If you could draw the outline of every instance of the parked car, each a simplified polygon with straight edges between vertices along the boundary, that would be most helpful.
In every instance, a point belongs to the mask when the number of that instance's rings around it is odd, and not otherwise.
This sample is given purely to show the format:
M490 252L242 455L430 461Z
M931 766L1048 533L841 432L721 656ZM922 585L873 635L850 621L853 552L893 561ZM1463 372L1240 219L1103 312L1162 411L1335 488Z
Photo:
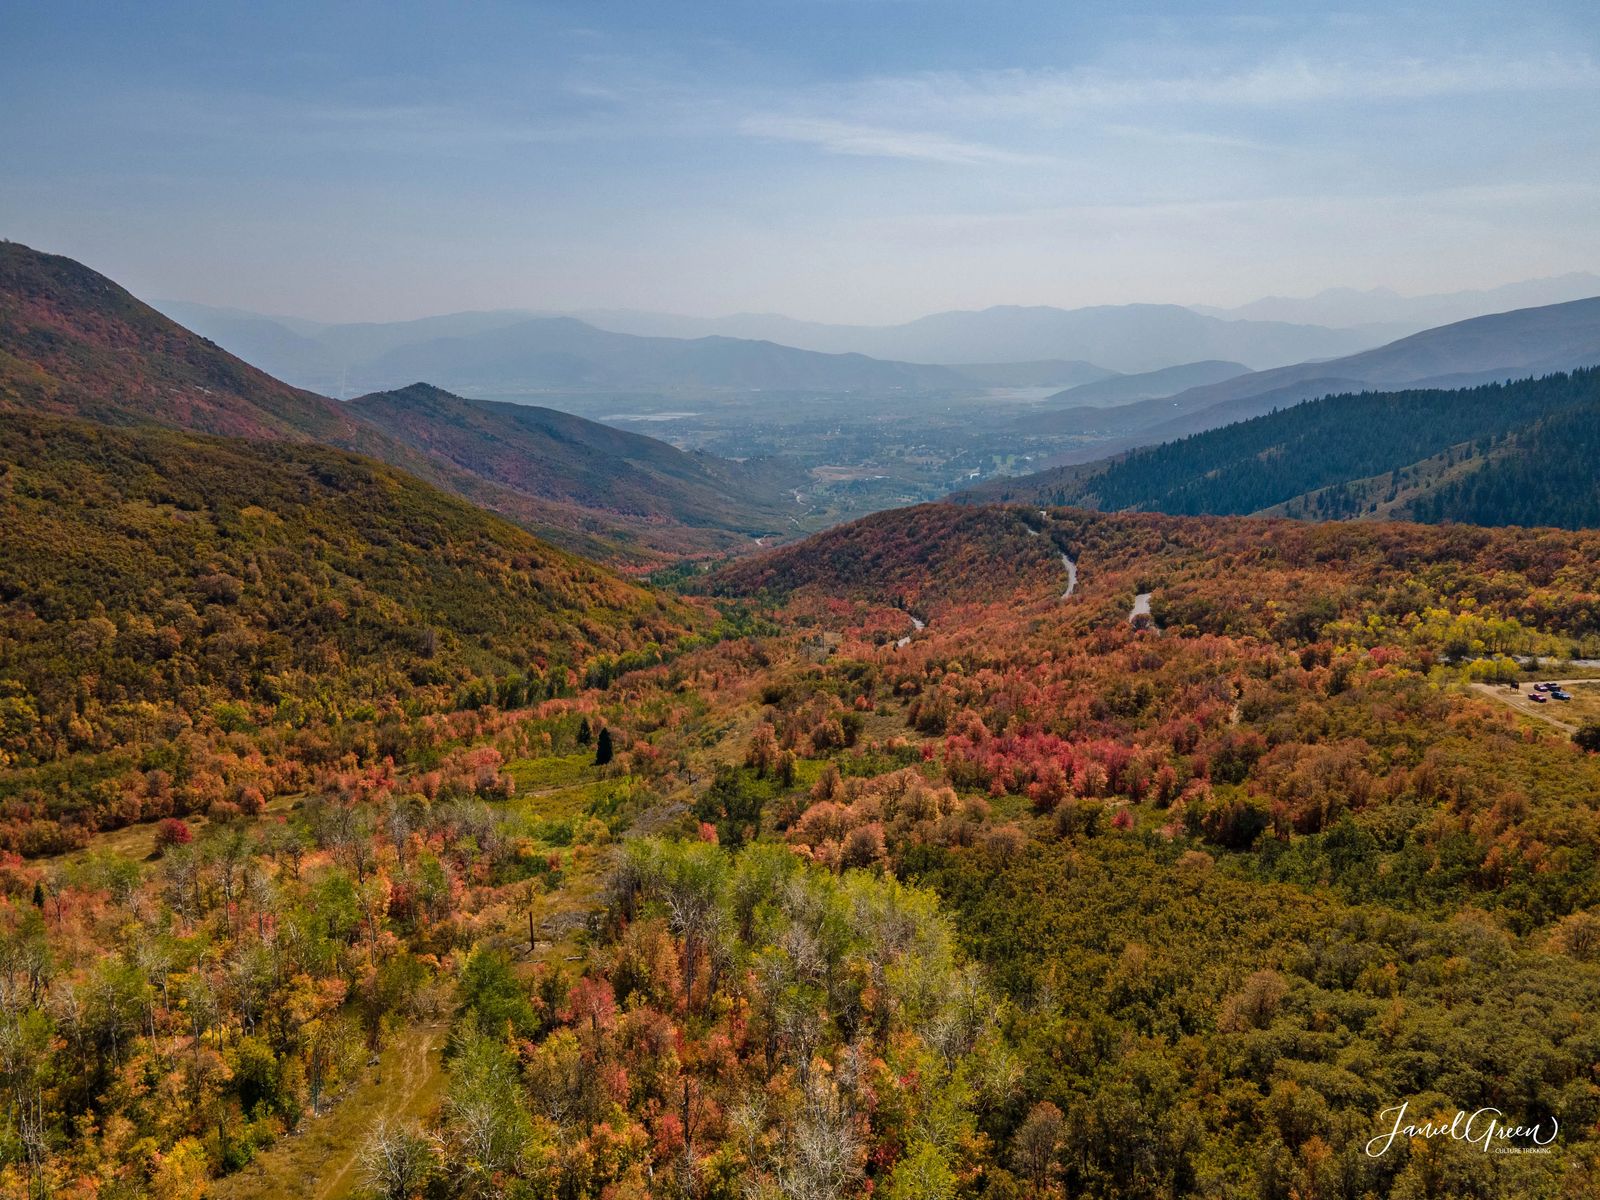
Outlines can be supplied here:
M1541 704L1547 703L1547 698L1542 692L1533 692L1529 697L1533 702Z
M1533 690L1536 692L1546 692L1552 689L1553 684L1542 682L1533 684Z
M1560 701L1570 701L1572 698L1570 694L1563 690L1553 690L1548 694L1554 699Z

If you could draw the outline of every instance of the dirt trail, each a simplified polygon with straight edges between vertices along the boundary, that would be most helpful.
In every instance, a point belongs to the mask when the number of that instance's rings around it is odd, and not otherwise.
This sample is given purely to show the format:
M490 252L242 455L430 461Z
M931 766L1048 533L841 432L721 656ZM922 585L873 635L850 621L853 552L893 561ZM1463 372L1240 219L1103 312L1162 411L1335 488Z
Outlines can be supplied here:
M381 1054L379 1063L319 1117L305 1116L299 1131L259 1153L250 1165L237 1174L215 1181L207 1194L219 1200L343 1200L360 1190L360 1154L373 1123L384 1116L408 1121L421 1119L441 1096L445 1082L441 1053L450 1028L447 1020L413 1025L398 1033Z
M397 1033L381 1054L379 1064L365 1072L360 1082L338 1099L321 1117L305 1119L300 1131L265 1150L243 1171L215 1182L209 1196L219 1200L347 1200L361 1191L360 1155L374 1123L383 1116L413 1123L423 1121L442 1098L448 1081L441 1055L454 1017L414 1024ZM494 928L478 941L506 949L528 970L537 961L562 961L580 948L574 940L586 914L600 905L598 874L591 871L576 874L561 890L536 898L535 924L539 941L530 953L526 902L515 897L494 913Z
M453 1014L411 1024L391 1035L375 1066L367 1067L351 1087L327 1100L321 1116L304 1116L298 1130L259 1152L241 1172L210 1181L206 1194L212 1200L346 1200L361 1193L360 1156L374 1123L383 1116L416 1123L427 1117L443 1095L447 1081L442 1055L453 1021ZM560 890L540 898L535 916L542 941L531 954L526 933L527 907L515 901L498 914L497 927L481 940L510 949L525 966L539 960L560 961L579 949L572 937L583 915L599 906L599 879L592 870L574 874ZM86 847L41 859L47 861L81 860L92 853L110 851L141 862L155 858L156 820L96 833ZM300 793L274 798L260 815L245 820L252 827L277 820L306 798ZM522 802L570 790L576 784L565 782L519 793ZM184 818L198 835L210 822L202 814ZM919 631L925 624L914 616L911 620Z
M454 1017L453 1013L431 1021L413 1023L396 1032L381 1053L377 1065L365 1069L357 1083L333 1101L320 1117L305 1117L299 1131L262 1151L243 1172L215 1181L208 1195L218 1200L344 1200L361 1193L360 1156L374 1123L385 1117L406 1122L422 1122L441 1100L448 1082L442 1055ZM578 948L571 940L582 915L599 905L598 881L592 869L575 873L561 890L536 897L535 920L540 941L531 953L527 938L527 900L512 895L484 913L493 923L478 943L505 947L526 967L537 961L559 961ZM529 790L519 798L525 800L571 789L570 783Z

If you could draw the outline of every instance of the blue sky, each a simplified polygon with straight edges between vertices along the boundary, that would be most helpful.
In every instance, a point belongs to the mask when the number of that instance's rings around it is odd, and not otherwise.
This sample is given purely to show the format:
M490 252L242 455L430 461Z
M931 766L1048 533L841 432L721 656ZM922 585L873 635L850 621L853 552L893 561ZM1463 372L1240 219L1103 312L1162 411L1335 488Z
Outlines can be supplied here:
M0 3L0 235L81 258L144 294L333 319L386 319L468 308L645 308L690 313L770 311L823 320L894 321L945 308L1008 303L1235 302L1343 285L1425 293L1600 267L1600 17L1591 3L1421 5L940 3L924 0L748 0L738 3L454 3Z

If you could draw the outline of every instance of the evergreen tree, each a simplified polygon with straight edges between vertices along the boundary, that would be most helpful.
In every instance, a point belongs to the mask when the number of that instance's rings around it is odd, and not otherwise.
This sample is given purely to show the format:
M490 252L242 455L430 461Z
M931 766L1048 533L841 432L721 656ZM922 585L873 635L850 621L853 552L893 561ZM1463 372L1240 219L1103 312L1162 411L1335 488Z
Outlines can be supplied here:
M608 728L602 728L596 744L595 766L603 766L609 764L614 759L614 750L612 736Z
M1138 450L1079 480L1075 490L1054 497L1059 504L1090 500L1103 510L1139 509L1179 514L1244 514L1286 503L1295 515L1343 518L1376 511L1379 500L1396 501L1404 488L1420 486L1424 494L1400 516L1493 525L1553 525L1577 529L1595 523L1600 497L1592 468L1600 393L1600 370L1589 368L1570 373L1455 390L1429 389L1330 396L1161 445ZM1472 450L1501 445L1503 456L1486 462ZM1457 477L1448 470L1471 458L1476 468Z

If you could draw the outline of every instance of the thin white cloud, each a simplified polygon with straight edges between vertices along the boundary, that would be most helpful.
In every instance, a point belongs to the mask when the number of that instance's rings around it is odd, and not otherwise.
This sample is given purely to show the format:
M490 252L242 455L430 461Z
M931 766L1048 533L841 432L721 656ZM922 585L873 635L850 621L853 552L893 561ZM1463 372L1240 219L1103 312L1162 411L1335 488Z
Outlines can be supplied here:
M926 132L859 125L836 119L782 116L769 114L745 118L740 124L741 131L749 136L816 146L830 153L853 156L903 159L963 166L988 165L1037 165L1049 160L1042 157Z
M1551 53L1529 57L1469 55L1430 59L1389 54L1326 60L1280 55L1231 69L1161 70L1100 65L1063 70L973 70L872 77L841 85L745 99L757 110L734 124L744 136L815 146L829 154L907 160L962 166L1059 166L1069 146L1075 160L1085 152L1081 134L1174 145L1196 152L1280 152L1288 147L1258 130L1253 115L1331 109L1343 105L1390 105L1519 94L1555 97L1600 90L1600 65L1584 54Z
M1421 99L1536 92L1600 91L1600 65L1587 55L1551 54L1529 58L1472 56L1437 59L1390 57L1374 60L1325 61L1287 56L1236 70L1157 74L1097 68L1056 71L1013 70L929 73L864 80L841 98L846 107L889 125L913 116L971 121L1025 121L1048 125L1080 115L1147 107L1206 106L1224 108L1261 108L1319 103Z

